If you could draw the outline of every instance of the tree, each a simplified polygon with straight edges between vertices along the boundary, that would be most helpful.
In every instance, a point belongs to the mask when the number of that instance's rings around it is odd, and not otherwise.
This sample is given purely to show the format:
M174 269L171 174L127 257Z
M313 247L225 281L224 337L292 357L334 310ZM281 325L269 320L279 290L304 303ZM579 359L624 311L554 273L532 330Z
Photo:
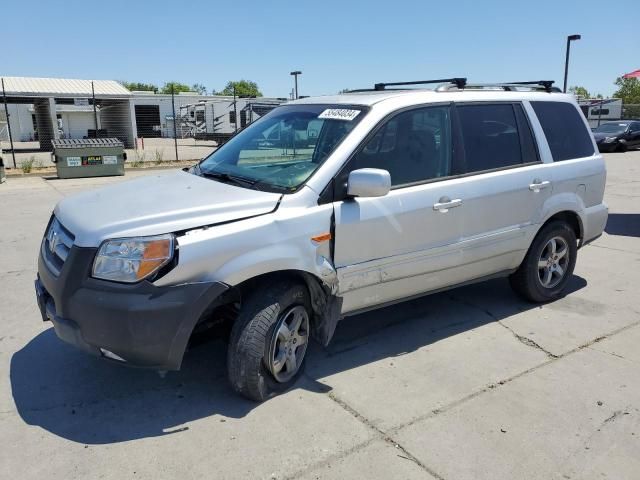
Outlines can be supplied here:
M586 99L591 98L590 94L587 89L581 86L573 86L569 88L569 92L575 95Z
M179 82L171 81L165 83L161 89L161 93L166 94L172 94L172 86L173 88L173 93L177 94L181 92L188 92L192 91L192 88L185 84Z
M117 81L126 88L131 91L151 91L155 93L159 92L158 91L158 87L156 85L137 82L128 82L123 80Z
M262 95L256 83L251 81L243 80L238 81L229 81L225 87L221 92L217 92L216 95L223 95L232 96L234 93L234 85L235 87L235 92L236 96L243 97L261 97Z
M618 86L618 90L614 93L613 97L622 99L623 104L640 104L640 80L637 78L627 78L619 77L615 80L615 84Z
M205 86L201 84L197 83L196 83L192 85L191 90L201 95L205 95L207 94L207 90Z

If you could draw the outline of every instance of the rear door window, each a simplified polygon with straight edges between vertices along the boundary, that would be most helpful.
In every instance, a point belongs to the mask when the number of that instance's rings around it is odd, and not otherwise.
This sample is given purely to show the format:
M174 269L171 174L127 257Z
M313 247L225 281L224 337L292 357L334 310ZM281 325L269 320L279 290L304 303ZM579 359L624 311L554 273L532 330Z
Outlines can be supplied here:
M528 122L519 104L503 103L499 104L480 104L458 105L457 109L465 156L465 173L471 173L510 167L537 161L537 152Z
M554 161L560 161L590 156L594 154L594 146L590 135L577 109L571 103L561 102L532 101L531 104L540 122L550 148Z

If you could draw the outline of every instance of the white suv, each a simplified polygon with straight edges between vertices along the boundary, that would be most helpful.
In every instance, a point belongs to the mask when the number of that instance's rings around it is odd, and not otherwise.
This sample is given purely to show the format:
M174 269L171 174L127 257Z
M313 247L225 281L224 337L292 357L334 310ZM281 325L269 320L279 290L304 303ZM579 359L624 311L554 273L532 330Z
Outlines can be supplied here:
M52 322L59 337L87 351L116 362L165 370L178 370L192 333L219 323L229 324L228 371L232 387L247 397L260 401L290 386L300 374L310 336L326 346L340 318L421 295L497 276L509 276L514 290L533 303L560 298L575 265L578 248L602 234L608 212L603 200L606 167L574 98L560 93L547 82L469 86L464 79L449 79L433 90L389 88L379 83L373 90L293 101L270 112L192 168L166 175L153 175L66 198L57 205L42 242L36 291L43 318Z

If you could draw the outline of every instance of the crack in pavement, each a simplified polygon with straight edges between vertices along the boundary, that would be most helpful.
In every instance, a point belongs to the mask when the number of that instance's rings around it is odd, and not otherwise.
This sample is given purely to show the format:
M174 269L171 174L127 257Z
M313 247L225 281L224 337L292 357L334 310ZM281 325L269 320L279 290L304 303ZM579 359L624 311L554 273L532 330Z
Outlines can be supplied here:
M475 398L484 393L503 386L521 377L538 370L559 360L590 347L594 344L640 325L640 320L628 325L621 327L602 336L596 338L567 352L552 358L512 376L500 381L495 384L490 384L483 388L464 397L432 411L422 416L417 417L409 422L402 424L390 429L388 433L395 433L418 422L431 418L446 412ZM592 350L600 352L599 350L591 349Z
M499 320L496 322L509 331L519 341L525 345L539 350L544 353L550 358L555 359L560 357L554 354L547 350L543 347L533 340L525 336L521 335L517 333L511 328Z
M634 255L640 255L636 252L635 252L628 250L611 247L606 246L597 244L589 244L585 246L588 247L592 247L604 249L626 253Z
M414 463L420 468L433 477L439 480L445 480L443 477L421 462L403 446L389 435L375 425L363 415L331 391L325 395L337 405L374 433L374 436L343 451L339 452L284 477L287 480L292 480L297 478L306 473L330 464L332 462L346 458L355 453L362 450L378 440L382 440L387 444L391 445L400 452L397 456ZM312 378L307 374L303 372L303 376L309 381L316 382L316 380Z
M478 310L487 315L501 326L506 329L520 342L530 347L535 348L543 352L550 358L558 358L558 356L550 352L533 340L525 336L519 334L502 322L500 318L494 314L488 309L467 300L456 297L453 295L448 295L451 300L467 306Z

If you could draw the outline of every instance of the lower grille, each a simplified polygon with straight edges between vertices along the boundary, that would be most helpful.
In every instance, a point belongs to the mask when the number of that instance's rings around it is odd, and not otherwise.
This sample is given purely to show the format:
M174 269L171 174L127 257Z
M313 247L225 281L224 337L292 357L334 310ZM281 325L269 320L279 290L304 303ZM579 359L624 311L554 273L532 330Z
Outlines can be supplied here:
M58 221L55 215L51 221L42 243L42 255L51 272L58 276L66 260L76 237Z

